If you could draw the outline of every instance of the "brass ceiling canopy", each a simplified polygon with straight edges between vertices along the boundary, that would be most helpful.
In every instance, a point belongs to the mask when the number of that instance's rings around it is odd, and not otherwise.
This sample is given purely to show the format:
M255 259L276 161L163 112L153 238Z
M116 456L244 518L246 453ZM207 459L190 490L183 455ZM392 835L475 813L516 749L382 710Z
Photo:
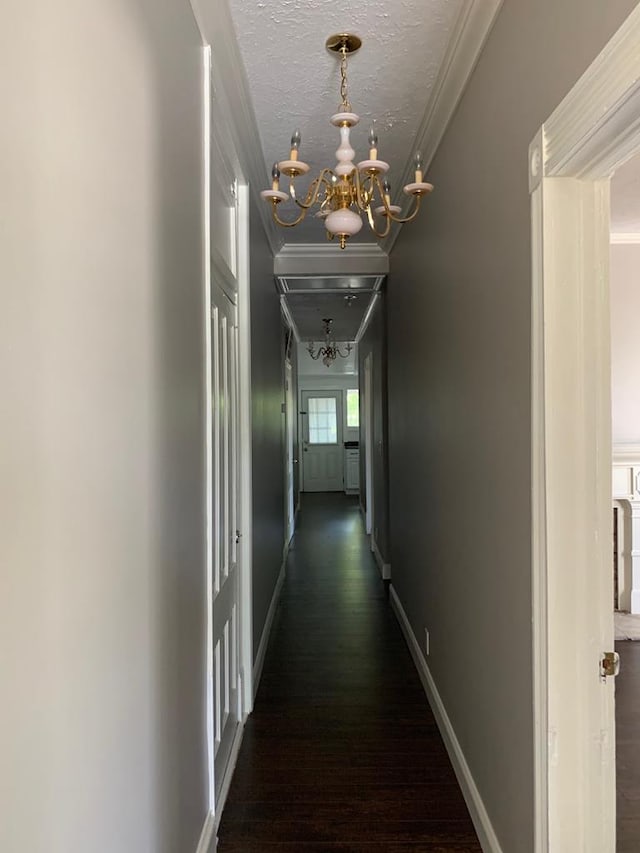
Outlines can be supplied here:
M350 55L358 51L362 44L362 40L357 35L348 33L341 33L330 36L326 41L326 48L330 51L336 53L343 53Z

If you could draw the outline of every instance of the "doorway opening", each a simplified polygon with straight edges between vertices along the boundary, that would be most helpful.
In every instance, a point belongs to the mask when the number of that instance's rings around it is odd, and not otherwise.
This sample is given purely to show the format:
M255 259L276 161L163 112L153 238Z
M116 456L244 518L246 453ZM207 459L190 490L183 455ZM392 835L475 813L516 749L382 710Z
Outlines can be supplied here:
M640 11L638 7L539 131L529 150L529 175L532 204L532 523L536 851L579 849L596 853L612 853L615 849L615 790L614 684L606 658L613 651L612 476L609 278L609 179L616 169L640 151Z
M637 352L637 319L640 313L640 155L636 155L615 172L611 181L611 237L609 282L611 317L611 385L613 460L613 575L615 646L621 666L615 690L616 750L616 840L618 853L640 849L640 824L637 813L637 804L640 793L640 611L640 393L640 357Z

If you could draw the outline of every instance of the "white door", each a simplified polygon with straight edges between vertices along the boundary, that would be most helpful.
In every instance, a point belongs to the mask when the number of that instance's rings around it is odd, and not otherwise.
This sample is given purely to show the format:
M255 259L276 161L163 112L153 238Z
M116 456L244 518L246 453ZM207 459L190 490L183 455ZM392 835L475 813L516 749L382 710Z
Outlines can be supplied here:
M210 390L211 402L210 425L211 516L212 632L212 726L214 797L216 809L220 807L227 782L231 756L237 745L243 719L242 669L243 659L240 641L245 614L241 612L241 574L239 538L240 482L239 463L239 411L238 326L239 260L241 256L241 234L243 227L238 204L238 184L233 167L224 152L231 149L223 135L224 125L217 123L212 132L211 190L210 195L211 230L210 257L211 269Z
M343 491L344 487L344 451L342 435L342 391L303 391L302 397L303 439L303 490L309 492Z
M217 800L241 716L241 695L239 687L239 603L238 492L238 417L237 318L236 305L222 289L214 288L212 295L211 341L212 345L212 368L213 532L213 624L214 764L215 794Z

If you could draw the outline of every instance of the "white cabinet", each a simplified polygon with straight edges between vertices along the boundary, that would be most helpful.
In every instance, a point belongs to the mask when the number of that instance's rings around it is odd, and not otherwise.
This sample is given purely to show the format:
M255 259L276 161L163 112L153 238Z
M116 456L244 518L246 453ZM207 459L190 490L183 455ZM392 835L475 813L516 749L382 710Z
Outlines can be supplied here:
M359 449L356 447L345 447L345 492L350 493L355 493L359 492L359 475L360 471L359 454Z

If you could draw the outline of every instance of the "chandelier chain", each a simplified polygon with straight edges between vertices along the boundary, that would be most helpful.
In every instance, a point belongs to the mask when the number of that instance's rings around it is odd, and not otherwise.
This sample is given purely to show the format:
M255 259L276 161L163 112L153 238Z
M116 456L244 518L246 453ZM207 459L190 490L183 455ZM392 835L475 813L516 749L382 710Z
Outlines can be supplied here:
M347 50L346 45L343 44L341 51L342 56L340 69L341 71L341 81L340 92L342 100L341 108L346 112L351 112L352 107L348 99L347 63Z

